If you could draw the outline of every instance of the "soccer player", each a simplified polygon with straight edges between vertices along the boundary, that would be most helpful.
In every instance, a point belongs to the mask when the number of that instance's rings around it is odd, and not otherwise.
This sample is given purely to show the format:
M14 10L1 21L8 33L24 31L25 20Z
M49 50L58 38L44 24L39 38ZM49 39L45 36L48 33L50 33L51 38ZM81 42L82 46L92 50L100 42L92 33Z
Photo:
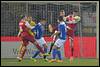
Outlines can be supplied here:
M62 56L61 55L61 51L60 50L61 46L63 46L65 42L67 35L66 36L67 32L67 28L65 27L67 27L64 21L62 16L59 17L58 31L53 34L52 36L60 34L59 35L59 37L55 42L53 47L52 56L53 57L51 61L50 59L49 62L63 62ZM56 55L58 55L59 60L56 60Z
M49 31L53 33L56 33L57 31L57 26L52 24L53 25L49 24ZM56 35L54 35L53 38L53 42L51 44L49 54L51 54L52 49L54 45L54 43L56 40L58 36ZM62 16L64 21L66 21L65 12L64 10L60 10L59 16ZM59 22L59 19L56 21Z
M65 11L63 10L61 10L59 14L59 16L62 16L64 21L65 22L66 22ZM58 21L59 23L59 20Z
M29 22L29 23L31 26L35 26L35 24L36 26L35 21L32 20L32 17L27 17L30 19ZM20 46L18 55L19 53L19 56L22 49L23 45L23 41L21 45ZM35 33L33 32L29 29L29 34L33 36L34 36ZM27 18L26 16L24 19L23 17L23 21L28 19ZM21 28L18 35L18 37L21 31ZM19 58L18 56L17 58Z
M53 24L49 24L48 27L50 33L52 33L52 34L57 32L57 26ZM51 44L50 49L48 53L50 55L52 51L53 45L54 47L54 42L56 41L57 37L55 34L53 37L53 42Z
M20 51L17 58L20 62L23 58L27 49L27 44L28 46L29 42L31 42L44 54L45 53L39 45L34 38L34 36L32 36L29 32L29 30L33 28L34 27L31 27L28 21L30 20L30 17L23 16L23 18L19 23L19 28L20 30L18 35L21 39L22 40L22 44L19 51Z
M27 18L29 18L29 21L28 21L31 26L34 27L36 24L35 20L33 19L32 18L31 16ZM35 34L35 32L32 32L30 28L29 33L34 36Z
M76 14L79 12L75 11L71 12L73 11L69 12L71 13L66 17L66 21L67 25L73 30L68 29L68 34L67 32L70 44L70 48L71 52L70 57L70 63L72 63L73 59L73 53L74 49L73 44L73 40L75 28L77 24L80 20L80 17Z
M35 37L36 41L40 44L40 46L44 48L45 53L47 53L47 44L45 40L44 39L43 35L45 31L44 28L44 26L46 23L47 22L46 19L41 19L39 23L35 26L36 27L31 30L34 32L36 32ZM35 61L37 60L35 60L36 56L40 54L40 53L39 49L34 55L34 57L33 55L31 59ZM45 55L44 58L46 61L48 60Z

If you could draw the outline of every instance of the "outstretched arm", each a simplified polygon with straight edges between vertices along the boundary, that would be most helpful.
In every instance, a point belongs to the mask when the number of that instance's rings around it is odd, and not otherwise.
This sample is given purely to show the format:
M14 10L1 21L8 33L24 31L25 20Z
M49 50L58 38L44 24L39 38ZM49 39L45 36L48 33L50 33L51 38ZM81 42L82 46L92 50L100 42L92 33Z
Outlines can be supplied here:
M68 26L66 26L67 29L71 30L73 29Z
M20 36L22 31L23 31L21 27L19 28L19 32L17 36L19 37Z
M27 20L25 24L29 29L32 29L36 26L31 26Z
M59 34L61 32L59 31L54 31L56 32L52 34L51 37L55 37L54 36Z

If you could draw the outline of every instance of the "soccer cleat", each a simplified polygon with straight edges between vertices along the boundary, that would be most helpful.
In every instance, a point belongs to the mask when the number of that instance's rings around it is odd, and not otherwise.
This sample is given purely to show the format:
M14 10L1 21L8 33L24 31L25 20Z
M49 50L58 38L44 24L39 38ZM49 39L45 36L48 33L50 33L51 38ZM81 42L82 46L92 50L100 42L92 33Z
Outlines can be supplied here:
M44 56L51 56L51 53L45 53Z
M49 56L49 54L47 53L41 55L45 56Z
M74 62L73 61L73 57L71 55L70 59L70 63Z
M22 58L18 57L17 58L20 63L22 60Z
M38 61L36 59L31 57L30 59L35 62Z
M43 57L43 54L40 53L39 56L42 57Z
M63 60L56 60L56 62L63 62Z
M49 52L48 54L50 57L51 53L51 52Z
M47 62L49 60L47 58L43 60Z
M48 60L48 62L56 62L56 59L50 59L52 60Z

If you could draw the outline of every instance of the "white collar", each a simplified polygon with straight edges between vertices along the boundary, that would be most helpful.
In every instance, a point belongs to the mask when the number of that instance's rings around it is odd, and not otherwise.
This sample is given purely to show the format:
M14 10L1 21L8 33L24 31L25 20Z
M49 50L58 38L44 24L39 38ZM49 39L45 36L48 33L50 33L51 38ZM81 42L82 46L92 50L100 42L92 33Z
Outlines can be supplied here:
M60 24L65 24L65 22L60 22Z
M37 24L42 25L40 22Z

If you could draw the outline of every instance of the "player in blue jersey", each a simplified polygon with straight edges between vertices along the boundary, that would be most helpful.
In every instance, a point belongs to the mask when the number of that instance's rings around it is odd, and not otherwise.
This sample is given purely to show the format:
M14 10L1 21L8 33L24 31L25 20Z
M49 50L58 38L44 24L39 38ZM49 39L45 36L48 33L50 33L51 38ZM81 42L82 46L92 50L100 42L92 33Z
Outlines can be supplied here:
M59 36L57 40L56 39L55 43L53 47L52 56L52 60L49 60L49 62L63 62L62 56L61 55L61 51L60 50L61 46L63 46L66 40L67 34L66 36L67 32L67 27L64 21L62 16L59 17L58 31L51 36L58 35L59 33ZM56 60L56 55L58 55L59 60Z
M44 28L44 26L46 23L47 22L46 19L41 19L39 23L35 26L36 27L31 30L34 32L36 32L35 37L36 40L39 45L40 43L40 46L44 48L45 53L47 53L47 45L45 40L44 39L43 35L45 31ZM36 56L40 54L40 51L39 50L35 52L37 53L34 54L34 57L33 55L31 59L35 61L37 60L35 60ZM44 56L44 59L47 60L46 56Z

